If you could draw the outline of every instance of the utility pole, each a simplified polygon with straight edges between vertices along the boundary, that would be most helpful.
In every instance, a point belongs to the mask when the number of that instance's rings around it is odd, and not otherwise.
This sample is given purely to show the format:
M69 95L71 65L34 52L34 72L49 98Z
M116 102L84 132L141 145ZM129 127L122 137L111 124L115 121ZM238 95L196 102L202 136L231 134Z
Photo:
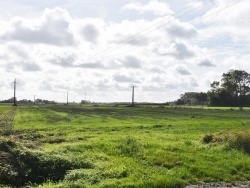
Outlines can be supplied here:
M16 101L16 78L14 81L14 102L13 106L17 106Z
M34 96L34 106L35 104L35 94Z
M132 86L132 105L130 106L134 107L135 106L134 103L134 90L135 86Z
M68 104L68 91L67 93L67 106Z
M86 91L85 93L85 103L86 101Z

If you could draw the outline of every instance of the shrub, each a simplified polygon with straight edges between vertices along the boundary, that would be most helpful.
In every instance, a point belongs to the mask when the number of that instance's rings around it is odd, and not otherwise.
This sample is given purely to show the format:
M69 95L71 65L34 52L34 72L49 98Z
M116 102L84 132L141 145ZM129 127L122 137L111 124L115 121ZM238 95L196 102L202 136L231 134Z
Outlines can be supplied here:
M236 149L240 149L248 153L250 153L250 132L248 131L243 131L234 133L235 134L233 138L229 142L230 146L236 148Z
M204 136L202 140L203 140L204 143L208 143L212 142L212 141L214 137L212 134L208 134Z
M76 168L81 168L90 167L90 165L86 163L79 163L62 158L57 156L53 156L39 152L35 152L30 150L23 147L19 144L9 139L4 139L0 138L0 156L1 154L0 162L0 181L2 184L15 186L19 187L23 186L28 183L34 183L39 184L44 182L47 180L58 181L64 178L67 171Z
M241 150L245 152L250 154L250 131L246 130L247 131L237 131L223 132L216 135L209 134L204 136L203 138L203 142L206 143L211 143L209 142L218 143L226 143L228 144L230 148Z
M118 152L119 154L128 156L132 156L139 152L141 148L141 146L137 141L135 138L129 136L124 139L120 139L118 142L118 147L117 145Z

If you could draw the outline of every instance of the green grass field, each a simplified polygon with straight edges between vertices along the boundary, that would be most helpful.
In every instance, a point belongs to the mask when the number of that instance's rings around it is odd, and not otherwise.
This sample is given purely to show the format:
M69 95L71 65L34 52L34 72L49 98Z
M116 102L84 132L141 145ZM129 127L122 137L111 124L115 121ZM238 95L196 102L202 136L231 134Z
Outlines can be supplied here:
M225 182L232 185L250 180L250 109L246 109L242 111L234 110L203 108L177 108L171 107L163 108L144 106L134 108L121 106L79 106L46 105L42 106L20 106L16 107L0 105L0 115L9 110L16 108L12 128L5 129L5 123L1 121L0 158L0 184L18 187L23 186L48 188L53 187L82 187L91 188L104 187L108 188L113 187L155 188L174 187L183 187L190 184L199 184L203 182Z

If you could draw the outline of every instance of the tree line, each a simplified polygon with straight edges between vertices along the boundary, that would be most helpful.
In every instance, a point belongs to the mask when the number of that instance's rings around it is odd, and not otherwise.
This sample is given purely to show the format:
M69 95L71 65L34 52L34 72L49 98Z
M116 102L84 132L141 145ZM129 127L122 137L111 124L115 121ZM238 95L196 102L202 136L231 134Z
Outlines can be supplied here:
M243 70L234 70L232 69L227 72L222 74L222 77L220 83L219 81L215 81L211 83L211 89L207 92L187 92L181 95L179 99L176 102L176 104L181 105L194 105L207 104L213 106L250 106L250 74L247 72Z
M58 102L46 100L40 99L36 99L35 101L24 99L16 101L19 103L17 104L35 104L33 103L38 104L55 104ZM13 103L14 99L14 97L12 97L12 98L4 100L1 100L0 103Z

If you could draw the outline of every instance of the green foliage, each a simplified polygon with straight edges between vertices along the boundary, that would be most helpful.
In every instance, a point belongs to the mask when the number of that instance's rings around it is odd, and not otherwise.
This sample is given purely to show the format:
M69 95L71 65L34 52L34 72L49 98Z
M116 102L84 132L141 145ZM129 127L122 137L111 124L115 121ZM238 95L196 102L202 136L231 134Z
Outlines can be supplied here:
M182 188L184 186L184 182L181 180L176 178L170 177L172 178L162 177L158 177L156 181L153 181L145 183L145 185L141 187L156 188Z
M180 99L177 100L177 105L197 105L206 104L207 102L207 97L208 99L207 93L201 92L185 92L187 93L182 94L180 98Z
M28 183L42 183L49 179L53 181L57 181L63 178L65 174L68 170L76 168L89 167L89 165L87 164L71 161L62 158L58 156L47 155L39 152L34 152L27 149L23 147L14 141L9 139L1 138L0 141L0 150L1 154L0 165L0 182L4 184L16 186L22 186Z
M204 136L203 138L203 142L206 143L212 143L210 142L217 143L223 143L223 144L227 143L230 148L241 150L245 152L250 154L250 131L246 130L244 131L238 131L222 132L216 135L210 134Z
M118 141L118 145L116 149L117 149L118 154L128 156L133 156L140 152L142 152L143 148L141 145L135 138L129 136L124 139L119 139Z
M105 170L105 171L98 170L92 169L80 169L72 170L68 172L64 179L66 181L76 182L77 181L81 181L91 185L94 184L96 184L100 182L104 179L111 179L109 178L117 179L126 178L128 175L128 171L125 167L119 168L121 167L116 167L114 168Z
M234 147L241 149L246 152L250 154L250 133L249 131L245 131L243 132L239 132L235 134L235 139L230 142L230 144L233 148Z
M210 134L206 134L203 138L203 142L205 143L209 143L213 141L214 137L214 135Z
M208 93L210 105L219 106L249 106L250 104L250 74L245 71L241 70L229 70L227 73L223 73L221 83L216 81L214 81L211 85L211 89Z
M199 184L199 182L226 182L245 181L250 179L250 161L249 154L243 147L244 143L249 143L246 136L237 136L240 130L249 131L249 110L239 110L221 107L212 108L208 107L201 109L197 107L175 107L167 106L159 109L159 105L141 106L134 108L127 108L121 105L115 107L101 104L97 106L89 105L75 106L54 105L32 106L18 106L18 112L15 117L13 127L8 134L2 135L0 147L0 162L1 176L0 184L16 186L13 184L25 185L30 180L29 187L37 186L45 188L53 188L84 187L88 188L117 187L149 188L154 187L183 187L188 184ZM0 113L10 108L0 107ZM41 175L44 179L38 179Z

